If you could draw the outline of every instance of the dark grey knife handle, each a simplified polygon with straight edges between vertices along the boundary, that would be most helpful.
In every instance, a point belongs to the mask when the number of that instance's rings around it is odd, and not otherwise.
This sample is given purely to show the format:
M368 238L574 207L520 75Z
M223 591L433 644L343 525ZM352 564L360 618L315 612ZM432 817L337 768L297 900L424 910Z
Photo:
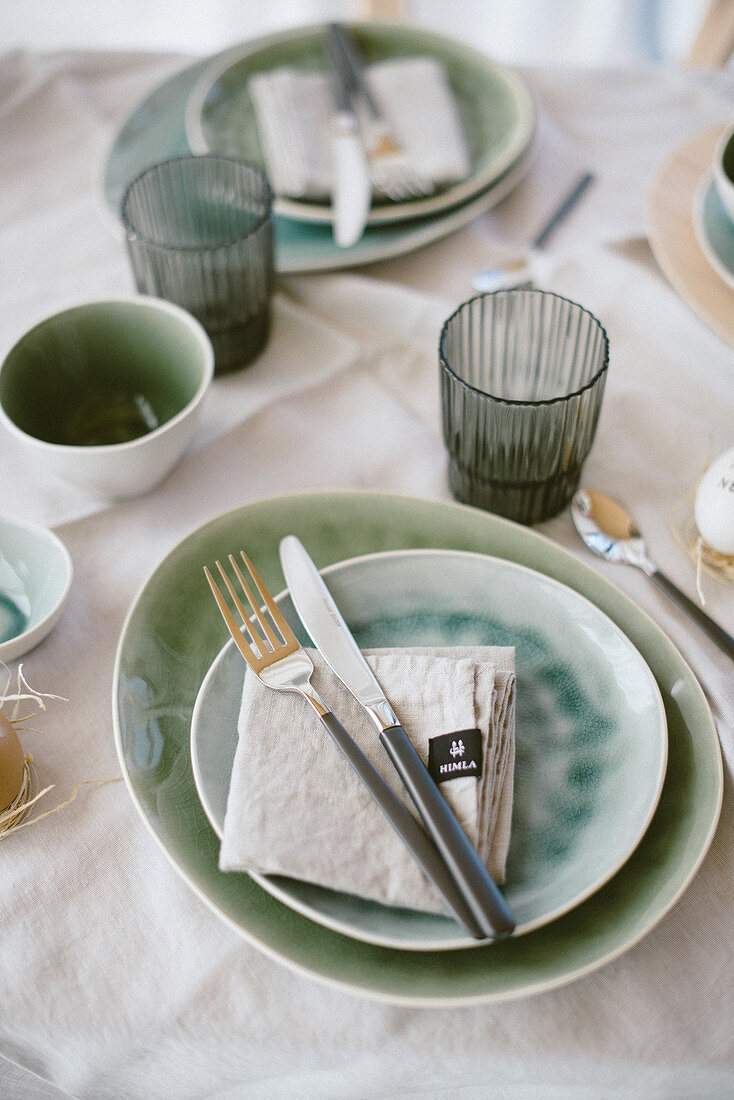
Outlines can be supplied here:
M734 658L734 639L713 620L695 603L681 591L658 569L648 574L655 584L660 588L688 614L693 618L708 635L729 657Z
M327 57L331 71L335 100L337 109L341 111L351 111L351 97L354 87L352 74L333 27L329 26L327 30L325 41Z
M348 69L353 86L362 97L373 119L378 120L381 116L378 105L365 78L361 57L350 33L343 25L336 23L329 24L328 33L335 50L339 50Z
M320 716L323 724L347 760L398 834L442 895L459 922L463 925L473 938L483 939L496 934L492 931L485 930L485 924L478 922L446 865L436 845L371 763L338 720L330 711Z
M484 930L484 935L496 938L508 935L515 929L515 919L505 899L484 865L401 726L397 725L383 730L380 739L397 771L401 777L430 834L477 921Z

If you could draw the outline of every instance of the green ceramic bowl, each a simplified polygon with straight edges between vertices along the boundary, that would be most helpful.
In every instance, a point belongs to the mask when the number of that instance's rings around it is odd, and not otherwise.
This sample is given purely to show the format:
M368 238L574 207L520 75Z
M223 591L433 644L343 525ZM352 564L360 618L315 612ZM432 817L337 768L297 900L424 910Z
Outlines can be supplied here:
M730 127L719 139L714 153L712 173L714 184L720 200L731 222L734 222L734 130Z
M46 469L101 495L115 498L141 494L163 479L181 457L192 436L200 406L213 375L213 347L201 325L188 312L158 298L140 297L89 302L63 311L39 323L13 346L0 369L0 418Z
M0 660L7 661L21 656L33 648L48 634L59 618L72 582L73 568L69 552L57 536L45 528L20 517L1 515L0 520Z

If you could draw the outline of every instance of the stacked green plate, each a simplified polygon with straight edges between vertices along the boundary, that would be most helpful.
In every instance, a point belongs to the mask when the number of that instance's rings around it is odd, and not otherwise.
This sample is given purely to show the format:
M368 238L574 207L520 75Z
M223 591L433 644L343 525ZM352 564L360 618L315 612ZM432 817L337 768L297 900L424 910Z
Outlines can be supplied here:
M134 602L120 640L116 666L113 711L119 755L132 798L153 835L184 878L212 909L261 950L296 970L374 998L415 1005L440 1006L516 998L563 984L604 964L637 943L668 912L692 880L710 844L720 811L723 777L716 730L701 688L673 645L644 613L598 574L536 532L466 506L374 493L310 493L267 499L230 511L191 533L156 569ZM219 841L197 796L190 756L190 727L200 685L228 636L202 574L202 564L245 546L269 587L276 592L285 588L278 560L278 542L287 532L299 535L320 567L360 555L395 549L454 548L515 562L573 588L608 616L645 660L663 699L668 735L668 762L662 792L652 820L629 858L608 881L583 902L542 927L506 941L465 950L410 951L368 943L323 926L281 901L247 875L220 873L217 864Z
M517 683L513 826L503 891L515 917L515 936L540 927L576 906L609 879L627 859L647 829L661 794L667 762L667 730L661 694L647 665L620 629L591 603L565 585L513 562L465 551L416 549L361 556L326 569L327 583L361 648L513 646ZM282 901L319 923L372 943L412 950L437 950L478 946L454 920L443 916L383 905L292 877L257 875L256 880ZM214 660L197 699L192 722L191 756L197 791L215 832L222 837L246 666L231 641ZM346 770L341 814L318 827L324 850L344 843L344 828L352 807L367 800L357 780ZM299 786L305 789L326 768L338 766L334 748L316 731L321 751L309 760L315 771L302 774ZM311 645L286 592L278 596L283 612L304 646ZM272 733L276 756L300 733L297 725ZM356 702L352 711L340 711L339 718L351 730L361 717ZM368 805L377 822L375 836L388 834L390 826ZM282 812L288 814L290 791L281 787ZM294 817L292 827L297 834L309 827ZM296 708L304 725L308 714Z

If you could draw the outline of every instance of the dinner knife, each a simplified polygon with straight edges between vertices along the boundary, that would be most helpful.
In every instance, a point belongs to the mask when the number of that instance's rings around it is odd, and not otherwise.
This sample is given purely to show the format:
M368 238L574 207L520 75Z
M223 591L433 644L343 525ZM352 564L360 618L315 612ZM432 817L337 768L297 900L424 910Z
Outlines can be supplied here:
M361 238L369 215L372 196L372 185L365 151L357 118L352 106L353 81L338 44L334 41L331 26L326 31L326 43L334 93L335 108L331 117L330 143L332 160L332 199L334 240L339 247L350 247Z
M516 925L511 910L407 736L337 607L329 590L303 545L296 536L288 535L280 542L280 560L293 605L314 644L331 668L366 711L376 726L383 746L406 788L456 884L479 925L487 937L498 938L509 935Z

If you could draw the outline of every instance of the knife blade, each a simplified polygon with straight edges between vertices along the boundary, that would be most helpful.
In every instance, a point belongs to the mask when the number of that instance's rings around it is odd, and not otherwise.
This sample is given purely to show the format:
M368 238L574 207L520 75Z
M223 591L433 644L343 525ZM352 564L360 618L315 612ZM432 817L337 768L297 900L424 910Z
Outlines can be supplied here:
M337 44L333 40L331 28L327 28L326 43L331 74L335 105L330 122L330 143L332 163L332 201L334 238L337 246L345 248L352 246L361 238L368 219L372 197L372 187L366 153L361 137L358 120L352 106L352 79Z
M453 879L486 937L498 938L511 934L516 922L507 903L409 740L382 689L352 635L324 581L300 540L291 534L280 542L280 561L295 610L316 647L334 672L364 708L377 728L380 740L416 807L427 830L437 847Z

